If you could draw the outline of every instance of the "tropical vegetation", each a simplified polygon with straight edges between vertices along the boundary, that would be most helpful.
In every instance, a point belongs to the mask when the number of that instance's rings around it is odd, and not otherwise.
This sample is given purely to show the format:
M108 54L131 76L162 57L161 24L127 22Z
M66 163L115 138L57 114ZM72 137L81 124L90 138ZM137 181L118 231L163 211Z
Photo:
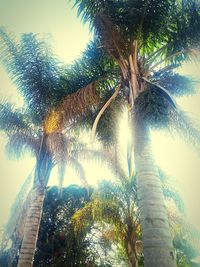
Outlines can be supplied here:
M1 104L0 127L7 135L9 153L14 152L19 155L27 148L34 155L36 162L32 189L29 198L30 203L26 219L19 259L17 267L32 266L46 189L53 166L58 165L61 189L66 163L70 158L70 129L74 127L74 122L87 126L92 127L92 138L97 134L104 143L104 152L114 163L117 150L113 152L117 140L115 126L120 113L123 108L128 109L128 120L132 138L128 145L127 155L130 178L133 173L132 163L134 158L136 171L137 203L141 225L145 267L176 267L176 260L169 225L168 216L161 185L158 168L155 164L152 156L149 131L153 128L165 128L182 132L185 138L196 145L200 139L200 132L193 127L185 114L179 109L173 97L193 93L192 84L189 79L178 74L177 69L187 60L198 56L200 45L200 7L197 0L134 0L115 1L111 0L74 0L79 15L84 22L89 21L91 28L94 32L95 38L88 47L82 57L69 66L65 67L60 64L47 46L33 34L24 34L19 42L15 41L3 28L0 32L1 48L1 60L6 67L11 78L17 86L25 101L25 108L17 109L6 100ZM125 179L125 175L121 175L121 168L115 163L116 172ZM134 186L131 182L129 190L134 190Z

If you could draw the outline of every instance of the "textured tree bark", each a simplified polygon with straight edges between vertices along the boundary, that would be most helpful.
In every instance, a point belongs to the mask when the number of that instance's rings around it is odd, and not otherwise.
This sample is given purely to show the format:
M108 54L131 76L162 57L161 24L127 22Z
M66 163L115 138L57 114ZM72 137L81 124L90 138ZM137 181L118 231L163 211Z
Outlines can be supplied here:
M128 255L129 267L138 267L138 263L137 259L133 242L128 242L127 247Z
M137 177L138 199L142 229L144 252L144 267L176 267L176 261L169 228L167 211L165 207L163 194L159 177L158 169L155 164L152 155L149 140L148 129L134 118L134 150L136 170Z
M43 189L38 188L34 188L32 192L31 200L25 223L24 235L20 251L18 263L17 267L32 267L33 263L36 246L39 229L42 214L43 202L44 202L45 190Z

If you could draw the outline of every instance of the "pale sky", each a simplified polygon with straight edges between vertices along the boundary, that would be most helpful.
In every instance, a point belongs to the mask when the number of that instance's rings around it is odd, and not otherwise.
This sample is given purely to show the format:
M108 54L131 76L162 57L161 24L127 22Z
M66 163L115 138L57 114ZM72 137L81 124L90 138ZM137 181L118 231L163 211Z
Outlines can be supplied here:
M76 17L76 11L71 9L72 5L65 0L0 0L0 26L6 26L9 31L19 37L21 33L32 32L45 36L52 45L55 52L63 61L68 62L79 56L86 46L86 44L91 38L87 25L84 27ZM200 198L200 159L197 154L189 144L187 144L178 137L171 138L163 132L152 134L154 153L156 161L169 175L174 182L179 188L184 199L186 206L189 220L200 229L200 216L199 212ZM0 166L1 170L0 185L0 226L6 222L10 207L24 179L33 166L33 161L24 159L16 161L6 159L4 151L5 140L2 136L0 140L1 153L0 151ZM22 104L22 99L16 93L15 87L10 81L5 70L0 66L0 97L9 98L9 100L18 104ZM187 97L178 100L179 105L191 115L200 126L200 91L195 96ZM182 70L185 74L200 78L200 65L187 64ZM94 172L90 173L88 170L89 181L94 182ZM66 177L74 177L71 171L67 172ZM99 174L96 180L106 176L105 171L104 174ZM78 182L78 179L71 182Z

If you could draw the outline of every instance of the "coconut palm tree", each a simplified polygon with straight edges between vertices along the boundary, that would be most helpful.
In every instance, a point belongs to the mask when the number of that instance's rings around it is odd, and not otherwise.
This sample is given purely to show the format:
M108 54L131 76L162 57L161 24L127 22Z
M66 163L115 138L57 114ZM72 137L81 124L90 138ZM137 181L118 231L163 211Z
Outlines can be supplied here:
M89 21L92 29L100 43L96 50L103 49L120 73L116 90L110 99L102 109L94 124L95 129L99 118L105 109L121 90L127 98L130 109L130 125L133 129L134 141L134 153L137 173L138 199L139 203L143 237L145 262L145 267L154 266L165 266L169 267L176 266L176 262L169 230L168 220L160 184L158 170L152 158L149 137L149 122L159 126L165 126L172 116L178 122L180 114L174 101L169 92L176 93L181 93L185 90L177 90L177 83L184 81L174 70L186 60L197 56L197 51L199 47L200 33L199 27L200 17L200 11L198 2L194 0L169 0L137 1L127 0L123 1L105 0L74 0L75 4L78 8L78 14L82 16L83 21Z
M60 186L61 188L67 158L70 163L69 146L71 142L68 136L59 125L58 114L53 110L57 103L61 103L62 111L62 118L69 122L79 114L83 114L92 107L97 99L97 95L93 93L93 84L87 86L86 90L77 92L73 94L61 85L60 78L61 69L58 62L53 55L45 43L40 40L33 34L24 34L19 42L15 41L4 29L0 29L1 59L5 66L11 78L17 86L17 88L24 98L25 108L18 109L6 101L1 102L0 129L7 135L8 141L7 148L10 156L13 152L17 156L22 155L27 148L36 159L33 183L30 199L30 203L26 217L25 225L19 259L18 266L32 266L35 251L45 192L52 168L58 163ZM85 182L84 172L81 166L75 158L71 157L71 162L78 169L83 181ZM88 97L84 98L86 91ZM92 97L92 103L88 101ZM75 100L80 99L78 103ZM51 117L47 116L51 113Z

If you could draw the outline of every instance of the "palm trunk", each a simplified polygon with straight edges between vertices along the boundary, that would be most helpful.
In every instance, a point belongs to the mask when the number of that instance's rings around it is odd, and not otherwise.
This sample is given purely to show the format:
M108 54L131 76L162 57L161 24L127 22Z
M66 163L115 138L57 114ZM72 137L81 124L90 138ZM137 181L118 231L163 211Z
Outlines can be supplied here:
M25 225L24 234L20 251L18 263L17 267L32 267L35 253L40 223L42 215L43 205L45 194L45 189L47 185L53 165L51 155L49 152L48 147L46 141L46 135L45 135L42 143L40 152L37 159L36 167L35 172L34 183L29 209L26 216L26 220Z
M176 261L169 228L167 211L165 207L163 194L159 177L158 169L153 160L149 140L147 127L139 123L135 120L134 130L135 146L135 161L137 177L138 197L138 202L140 213L140 218L142 227L142 231L144 251L144 267L176 267Z
M129 267L138 267L138 263L136 255L134 246L133 246L132 242L129 242L128 240L127 245L127 249L128 257Z
M32 267L36 246L36 245L39 229L42 214L43 202L44 202L45 190L37 187L33 189L29 209L27 215L25 224L24 235L20 251L18 263L17 267Z

